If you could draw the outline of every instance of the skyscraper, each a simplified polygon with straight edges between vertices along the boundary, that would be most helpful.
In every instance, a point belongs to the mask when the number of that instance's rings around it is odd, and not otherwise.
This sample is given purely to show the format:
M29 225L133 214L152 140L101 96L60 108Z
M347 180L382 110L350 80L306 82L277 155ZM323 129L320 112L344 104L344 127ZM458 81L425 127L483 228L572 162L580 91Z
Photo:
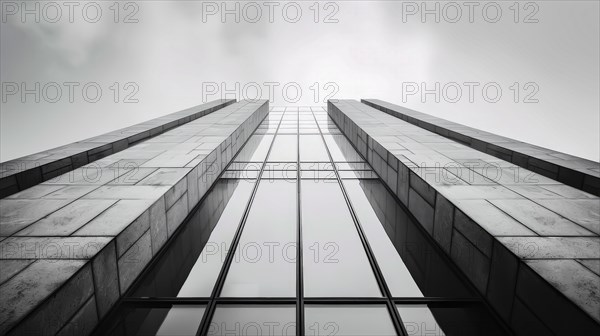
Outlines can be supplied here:
M327 107L268 107L267 101L215 102L136 127L23 161L46 160L41 168L11 163L4 190L0 244L2 272L2 329L4 333L210 335L406 335L592 334L600 329L599 265L600 251L598 164L470 129L380 101L330 101Z

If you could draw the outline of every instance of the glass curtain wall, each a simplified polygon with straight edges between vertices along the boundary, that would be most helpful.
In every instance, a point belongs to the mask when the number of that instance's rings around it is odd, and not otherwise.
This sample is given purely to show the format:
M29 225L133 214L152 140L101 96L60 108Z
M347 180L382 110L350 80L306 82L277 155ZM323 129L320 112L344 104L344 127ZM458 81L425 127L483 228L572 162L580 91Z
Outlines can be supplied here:
M117 335L442 335L500 335L506 333L482 300L387 189L370 167L341 133L323 108L275 108L268 115L162 253L146 270L119 305L95 332Z

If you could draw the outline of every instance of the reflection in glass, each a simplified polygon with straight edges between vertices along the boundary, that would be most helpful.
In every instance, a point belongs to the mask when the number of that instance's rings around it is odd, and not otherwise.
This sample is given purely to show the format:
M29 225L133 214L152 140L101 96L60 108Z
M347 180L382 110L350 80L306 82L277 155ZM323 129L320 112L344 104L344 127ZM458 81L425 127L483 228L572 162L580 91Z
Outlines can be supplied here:
M408 335L421 335L425 336L430 334L443 336L445 334L437 322L434 316L426 305L404 306L398 305L397 308L401 316L402 321L407 331Z
M355 336L375 335L379 336L392 335L397 335L387 308L383 305L305 305L305 335L334 335Z
M357 180L344 180L343 182L358 219L369 242L372 250L384 275L387 284L393 296L400 297L422 297L423 295L395 248L385 231L383 225L379 220L368 199L364 191L361 187L361 183L369 183L369 182ZM371 182L375 184L380 182L376 180Z
M325 146L320 135L300 135L300 160L304 162L312 161L315 162L329 162L330 160Z
M257 129L256 133L259 133L259 131L266 133L271 134L275 133L279 124L279 121L280 117L274 115L273 119L265 120L262 124L261 123Z
M228 170L260 170L262 166L262 162L232 162L228 168Z
M248 140L244 146L240 151L235 160L236 162L245 161L260 162L264 161L268 152L269 147L273 139L274 135L252 135Z
M247 204L254 186L254 182L244 180L220 179L205 197L197 211L193 213L189 223L185 223L180 233L175 236L169 248L161 257L135 291L133 297L167 297L184 296L206 297L210 295L224 259Z
M470 304L464 305L446 306L439 304L431 304L427 305L397 305L397 308L408 335L413 336L446 335L451 336L506 335L504 331L492 317L487 309L481 304Z
M268 336L292 336L296 334L295 313L296 310L294 306L284 305L219 305L216 309L210 325L207 335L212 336L244 336L249 335Z
M399 293L416 293L415 288L410 284L411 278L417 285L422 294L429 297L472 297L475 293L468 289L446 262L439 251L428 238L421 228L410 217L404 207L400 206L396 199L379 180L344 180L349 196L366 234L375 232L371 224L381 225L395 248L396 254L381 251L383 247L371 242L371 249L380 251L376 255L379 266L385 265L388 271L384 271L388 286L392 291L392 295ZM375 222L364 200L365 196L368 200L370 207L379 220ZM401 285L395 280L387 279L392 273L396 273L392 278L403 279ZM390 271L393 267L398 268L406 267L411 275L405 274L403 270L398 269ZM372 238L383 243L383 238L378 234ZM402 263L396 258L397 253L401 258ZM370 242L372 236L367 236Z
M264 128L258 128L255 132L254 134L256 135L267 134L275 134L276 132L276 127L272 128L274 129Z
M337 169L340 170L372 170L369 164L365 162L341 162L335 164Z
M277 135L273 144L268 160L270 161L289 162L293 162L297 161L297 135Z
M157 336L188 335L195 335L199 326L205 310L205 306L173 306L169 311L160 326L156 332ZM139 333L143 335L149 333Z
M230 204L222 214L202 252L177 295L179 297L206 297L210 296L216 280L226 256L227 250L227 246L230 246L234 235L243 214L247 201L254 186L254 183L240 182L241 188L232 196Z
M363 170L357 170L355 171L339 171L340 178L345 179L378 179L378 178L377 174L373 171Z
M221 296L256 297L293 297L296 293L296 260L297 186L295 181L283 180L274 180L270 181L262 181L259 186L252 205L243 231L224 285Z
M222 174L221 178L224 179L233 179L252 180L258 178L258 175L259 171L251 170L227 170Z
M319 126L323 134L335 134L337 135L342 134L341 132L332 120L325 115L321 115L315 114L316 119Z
M324 137L325 141L333 159L333 161L338 162L359 162L364 161L356 151L350 142L346 138L344 135L335 135L325 134Z
M169 336L173 335L192 336L196 335L200 325L205 309L205 305L169 305L162 307L142 308L122 306L119 308L115 318L108 323L103 324L96 332L102 334L119 336L132 335L152 335Z
M366 297L381 296L381 294L361 242L356 228L338 183L312 183L308 180L301 180L301 207L303 234L303 254L304 292L307 297Z

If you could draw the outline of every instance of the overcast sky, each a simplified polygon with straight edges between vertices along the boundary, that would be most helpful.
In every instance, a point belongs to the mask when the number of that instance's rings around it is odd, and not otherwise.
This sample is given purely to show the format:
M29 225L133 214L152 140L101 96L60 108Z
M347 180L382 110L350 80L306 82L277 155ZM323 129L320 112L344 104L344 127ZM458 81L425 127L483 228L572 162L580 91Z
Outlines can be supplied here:
M1 54L2 107L1 112L1 162L107 132L221 97L228 90L227 98L254 98L258 95L272 100L271 105L322 105L325 98L379 98L423 112L516 139L597 161L600 155L599 53L599 1L573 1L513 2L427 2L427 8L420 8L422 2L392 1L272 2L238 3L239 23L236 19L236 2L226 2L231 13L222 18L221 2L162 1L102 2L76 2L72 5L29 1L27 15L19 2L2 1ZM439 8L439 23L434 12L436 4ZM39 5L39 23L34 5ZM422 97L423 88L432 92ZM425 9L431 10L425 17L421 15Z

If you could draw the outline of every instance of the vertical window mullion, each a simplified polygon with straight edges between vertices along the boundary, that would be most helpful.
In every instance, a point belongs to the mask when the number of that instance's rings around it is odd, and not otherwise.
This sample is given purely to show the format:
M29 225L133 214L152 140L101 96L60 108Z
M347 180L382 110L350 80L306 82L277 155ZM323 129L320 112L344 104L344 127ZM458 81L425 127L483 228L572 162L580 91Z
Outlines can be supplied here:
M296 244L297 278L297 284L296 327L296 334L300 336L305 335L304 326L304 290L303 257L302 239L301 194L301 183L300 160L300 136L299 125L300 113L296 116L298 117L297 152L297 182L296 180L297 188L297 240Z

